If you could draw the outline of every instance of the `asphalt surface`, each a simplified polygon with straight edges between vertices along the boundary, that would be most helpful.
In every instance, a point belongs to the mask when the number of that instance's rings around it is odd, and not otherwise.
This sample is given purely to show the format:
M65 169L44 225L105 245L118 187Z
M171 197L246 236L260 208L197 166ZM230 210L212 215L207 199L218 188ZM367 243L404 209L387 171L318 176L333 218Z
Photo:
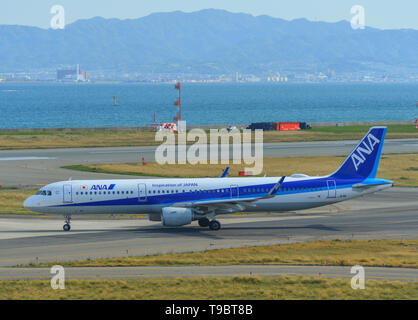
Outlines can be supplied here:
M63 218L42 216L38 217L0 217L0 266L2 267L44 262L65 261L90 258L113 257L179 252L201 251L210 249L239 247L334 239L368 239L381 238L404 239L418 239L418 190L413 188L395 188L326 207L282 214L274 213L218 216L218 220L222 223L222 230L212 231L197 226L196 221L191 225L175 228L164 228L158 223L135 217L111 218L107 216L73 216L71 232L62 232Z
M69 280L74 279L133 279L156 278L182 278L215 277L256 276L308 276L318 278L331 278L350 279L358 272L351 273L351 267L325 266L304 266L282 265L228 265L224 266L190 266L168 267L64 267L65 275L65 279ZM410 281L418 281L418 269L408 268L368 267L364 267L365 280ZM37 279L50 280L57 272L51 273L51 268L0 268L0 280L30 280Z
M47 149L13 150L0 151L0 185L7 186L36 186L69 179L114 179L121 178L128 179L137 177L122 175L117 175L83 172L74 171L60 168L64 166L82 164L113 163L140 162L143 156L146 162L153 162L156 149L155 145L145 147L117 147L93 148ZM263 148L263 154L264 158L310 156L347 156L359 141L332 141L310 142L276 143L264 143ZM394 139L385 141L382 153L418 153L418 139Z

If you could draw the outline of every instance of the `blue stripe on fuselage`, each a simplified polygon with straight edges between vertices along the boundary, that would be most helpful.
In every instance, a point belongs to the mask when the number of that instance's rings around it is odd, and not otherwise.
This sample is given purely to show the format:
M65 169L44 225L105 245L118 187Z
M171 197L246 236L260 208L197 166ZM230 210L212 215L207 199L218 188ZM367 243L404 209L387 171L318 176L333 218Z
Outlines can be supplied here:
M231 199L244 200L248 198L265 196L274 186L274 183L264 184L239 187L238 196L231 197L231 187L221 187L203 192L187 192L163 194L147 194L147 199L139 202L138 197L119 199L113 199L97 201L75 203L51 206L51 207L94 206L109 206L132 205L168 205L179 202L208 201L214 200ZM331 177L321 177L323 178L309 180L284 182L279 189L274 195L283 195L308 193L328 190L327 181L331 180L336 181L336 189L340 189L350 187L354 184L362 182L363 179L335 179ZM251 189L259 189L264 187L265 192L255 192ZM226 190L226 192L217 192L212 190ZM313 188L320 190L309 190ZM246 192L242 191L246 188Z

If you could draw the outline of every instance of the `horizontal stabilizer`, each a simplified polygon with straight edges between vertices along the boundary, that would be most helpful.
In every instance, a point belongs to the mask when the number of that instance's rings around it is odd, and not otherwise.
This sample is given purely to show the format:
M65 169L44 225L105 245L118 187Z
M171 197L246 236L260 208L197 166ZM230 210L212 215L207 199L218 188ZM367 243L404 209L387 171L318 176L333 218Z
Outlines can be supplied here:
M353 188L358 189L366 189L378 186L385 185L394 184L391 182L383 182L385 183L369 184L365 184L361 183L355 184L351 187Z

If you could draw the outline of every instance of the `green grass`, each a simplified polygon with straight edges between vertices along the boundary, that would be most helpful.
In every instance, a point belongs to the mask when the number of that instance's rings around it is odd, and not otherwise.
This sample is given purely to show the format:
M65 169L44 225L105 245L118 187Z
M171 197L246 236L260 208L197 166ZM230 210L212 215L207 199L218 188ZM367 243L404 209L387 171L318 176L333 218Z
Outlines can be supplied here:
M70 267L95 267L104 266L108 267L119 266L173 266L196 265L228 265L251 264L297 265L325 265L348 266L358 265L367 266L385 266L418 268L418 240L355 240L339 241L328 241L306 242L298 243L240 248L208 250L208 251L139 256L119 258L88 259L79 261L55 262L29 266L36 267L48 267L58 264Z
M112 279L100 280L66 280L64 290L52 290L48 280L4 280L0 282L0 299L25 300L33 300L48 299L53 300L70 299L75 300L93 299L152 300L156 299L183 300L191 299L206 300L224 299L229 300L261 299L265 300L288 299L332 300L343 299L385 299L389 300L402 299L418 300L418 282L395 282L367 280L364 290L352 290L349 280L331 279L304 277L255 277L247 276L245 277L221 278L168 278L116 280Z

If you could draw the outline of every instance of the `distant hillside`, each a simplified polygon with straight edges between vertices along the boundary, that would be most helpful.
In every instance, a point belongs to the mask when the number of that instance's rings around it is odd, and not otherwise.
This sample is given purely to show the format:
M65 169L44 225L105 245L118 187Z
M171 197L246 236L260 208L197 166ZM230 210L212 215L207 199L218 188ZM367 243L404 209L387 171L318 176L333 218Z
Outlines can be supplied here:
M288 21L267 16L254 16L247 14L231 13L226 11L209 9L191 13L176 12L152 14L143 18L126 20L97 18L80 20L66 26L64 30L43 29L32 27L0 25L0 72L23 70L31 68L51 68L61 65L81 64L84 69L90 70L109 69L122 71L155 72L192 72L217 74L239 72L254 73L272 70L307 70L320 71L331 69L338 71L374 70L379 71L411 68L418 71L418 30L407 29L399 30L381 30L370 28L362 30L352 30L348 21L333 23L313 22L303 19Z

